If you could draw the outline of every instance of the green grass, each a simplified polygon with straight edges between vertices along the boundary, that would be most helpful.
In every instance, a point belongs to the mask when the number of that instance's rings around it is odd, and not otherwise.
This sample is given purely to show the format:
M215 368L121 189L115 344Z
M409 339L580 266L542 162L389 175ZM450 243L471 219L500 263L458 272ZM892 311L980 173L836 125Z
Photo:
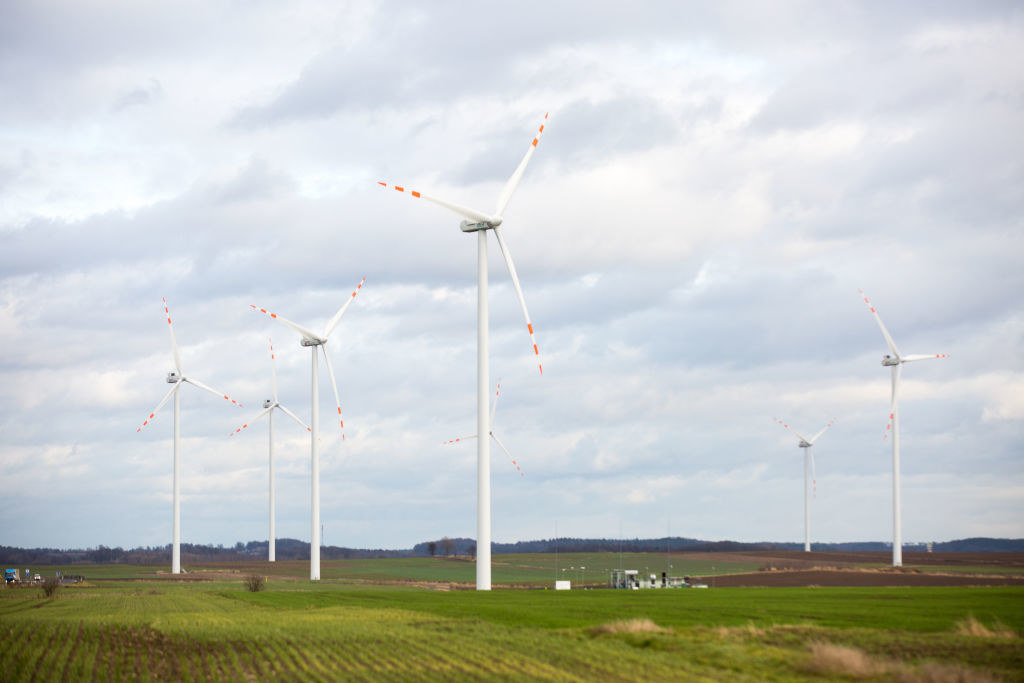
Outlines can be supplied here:
M62 588L58 599L45 600L38 589L0 590L0 681L150 678L193 680L256 678L347 679L437 679L470 678L580 680L799 680L814 677L829 665L808 648L812 641L856 649L891 677L934 670L991 674L1008 679L1024 679L1024 651L1019 637L988 638L957 634L957 623L970 615L992 628L1000 623L1019 634L1024 632L1024 588L738 588L713 590L556 592L551 590L439 591L407 586L382 586L353 583L354 572L407 576L421 566L387 562L375 569L372 563L338 567L339 577L316 583L271 575L268 591L244 592L240 579L192 582L112 580ZM649 619L656 627L621 631L601 625L630 619Z

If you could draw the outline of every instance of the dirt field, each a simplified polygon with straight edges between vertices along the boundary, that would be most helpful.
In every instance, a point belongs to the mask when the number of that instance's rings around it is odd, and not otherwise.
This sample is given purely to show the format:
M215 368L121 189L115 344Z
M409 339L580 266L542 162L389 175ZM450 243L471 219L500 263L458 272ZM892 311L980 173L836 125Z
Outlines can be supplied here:
M1024 586L1024 578L986 575L974 575L927 573L908 571L842 569L820 570L802 570L796 569L725 575L701 579L705 583L719 587L770 587L813 586L848 587L867 586L871 587L886 586Z
M796 586L989 586L1024 585L1024 553L938 553L904 552L904 568L891 568L891 552L817 552L805 553L801 551L748 551L714 554L723 560L761 563L764 567L762 571L702 578L704 582L717 587ZM972 567L980 568L977 573L943 572L943 567L955 568ZM1008 573L981 573L986 569L1004 568Z

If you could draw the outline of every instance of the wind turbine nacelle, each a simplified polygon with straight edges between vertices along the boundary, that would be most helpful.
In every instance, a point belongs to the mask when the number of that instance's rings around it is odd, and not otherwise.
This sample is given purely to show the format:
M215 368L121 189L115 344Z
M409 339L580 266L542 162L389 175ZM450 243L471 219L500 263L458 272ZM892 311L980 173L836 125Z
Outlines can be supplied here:
M476 222L465 220L460 223L460 227L463 232L474 232L482 230L491 229L499 226L502 222L500 218L493 221L483 222Z
M273 400L269 399L268 399L263 402L263 407L266 409L271 408L274 404Z
M901 361L898 357L894 357L889 355L885 355L882 360L881 365L886 367L891 366L895 366L899 365Z
M170 384L175 384L179 382L180 378L177 373L172 371L173 372L168 372L166 380Z
M810 443L804 440L801 440L799 444L800 449L801 448L808 448L812 447L813 444Z

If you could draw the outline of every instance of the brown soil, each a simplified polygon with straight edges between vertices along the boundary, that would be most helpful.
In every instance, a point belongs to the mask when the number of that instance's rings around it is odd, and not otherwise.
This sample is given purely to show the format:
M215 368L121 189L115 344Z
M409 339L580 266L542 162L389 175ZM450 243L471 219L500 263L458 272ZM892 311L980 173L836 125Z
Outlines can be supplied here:
M928 573L896 570L834 569L794 569L777 571L763 571L745 574L720 575L696 580L717 587L796 587L819 586L839 587L918 586L1004 586L1009 585L1024 586L1024 578L993 575L975 575Z

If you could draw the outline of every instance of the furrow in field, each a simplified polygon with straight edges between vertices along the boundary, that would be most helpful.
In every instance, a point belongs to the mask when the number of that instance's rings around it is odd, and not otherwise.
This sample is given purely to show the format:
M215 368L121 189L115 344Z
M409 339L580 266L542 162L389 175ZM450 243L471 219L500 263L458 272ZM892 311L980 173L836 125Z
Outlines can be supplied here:
M63 668L67 653L74 640L74 625L66 622L56 624L51 628L42 654L36 664L33 680L60 680L57 675Z
M9 650L9 655L5 657L3 671L3 680L18 680L25 675L24 670L32 645L32 632L23 624L20 628L12 630L10 637L12 645Z
M80 619L73 633L68 636L69 646L59 666L58 680L65 681L72 680L70 676L72 665L78 655L82 643L85 637L85 629L82 621ZM57 673L57 667L53 670Z

